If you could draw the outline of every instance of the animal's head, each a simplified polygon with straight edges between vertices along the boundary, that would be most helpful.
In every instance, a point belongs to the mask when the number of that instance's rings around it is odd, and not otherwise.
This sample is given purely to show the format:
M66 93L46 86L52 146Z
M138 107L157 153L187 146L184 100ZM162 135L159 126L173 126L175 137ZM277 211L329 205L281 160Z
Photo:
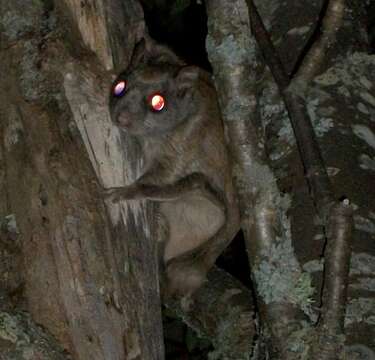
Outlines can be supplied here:
M196 86L201 70L194 66L186 66L167 48L154 45L150 51L143 42L136 48L129 68L118 76L111 87L110 102L111 117L114 123L122 129L133 135L156 135L166 133L181 123L197 111L198 105L194 98Z

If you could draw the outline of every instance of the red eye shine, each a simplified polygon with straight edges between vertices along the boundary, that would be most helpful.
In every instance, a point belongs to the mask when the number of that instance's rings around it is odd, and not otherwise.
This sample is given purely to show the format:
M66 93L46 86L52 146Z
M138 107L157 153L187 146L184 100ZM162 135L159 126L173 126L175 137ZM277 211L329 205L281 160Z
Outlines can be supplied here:
M165 106L165 101L164 97L159 94L152 94L149 99L149 103L152 109L152 110L157 111L157 112L162 110Z
M126 88L126 81L124 80L120 80L114 85L113 90L113 95L117 97L120 97L124 95Z

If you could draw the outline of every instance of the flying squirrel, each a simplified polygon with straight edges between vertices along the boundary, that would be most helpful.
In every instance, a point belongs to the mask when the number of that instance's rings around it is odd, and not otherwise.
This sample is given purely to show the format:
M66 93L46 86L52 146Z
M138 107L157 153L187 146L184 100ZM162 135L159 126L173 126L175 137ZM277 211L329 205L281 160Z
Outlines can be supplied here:
M214 262L232 240L239 228L239 211L232 183L231 165L225 141L223 126L215 89L209 73L195 66L187 66L170 50L163 46L143 41L136 46L129 68L119 75L112 85L109 104L112 121L122 130L135 137L141 146L144 158L144 164L142 173L135 182L125 187L111 188L105 190L105 196L114 202L126 199L147 199L157 203L160 233L158 246L163 266L162 275L162 292L190 296L201 286Z

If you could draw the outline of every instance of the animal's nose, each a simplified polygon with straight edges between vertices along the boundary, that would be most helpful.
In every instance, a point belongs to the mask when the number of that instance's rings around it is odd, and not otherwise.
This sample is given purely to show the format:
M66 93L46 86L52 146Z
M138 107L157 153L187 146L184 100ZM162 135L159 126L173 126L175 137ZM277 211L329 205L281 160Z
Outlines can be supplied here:
M125 127L127 128L131 127L132 122L131 117L132 116L128 113L121 113L116 119L119 126Z

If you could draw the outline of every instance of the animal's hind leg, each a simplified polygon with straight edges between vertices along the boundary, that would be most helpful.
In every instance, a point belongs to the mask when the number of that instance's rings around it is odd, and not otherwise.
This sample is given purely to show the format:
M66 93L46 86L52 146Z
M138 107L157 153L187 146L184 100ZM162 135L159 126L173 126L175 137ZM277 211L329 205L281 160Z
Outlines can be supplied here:
M207 273L214 265L216 260L232 240L239 229L238 217L236 212L229 209L227 216L226 221L222 226L212 237L197 248L182 255L169 260L166 265L166 270L168 285L168 295L179 294L185 296L190 296L205 282Z

